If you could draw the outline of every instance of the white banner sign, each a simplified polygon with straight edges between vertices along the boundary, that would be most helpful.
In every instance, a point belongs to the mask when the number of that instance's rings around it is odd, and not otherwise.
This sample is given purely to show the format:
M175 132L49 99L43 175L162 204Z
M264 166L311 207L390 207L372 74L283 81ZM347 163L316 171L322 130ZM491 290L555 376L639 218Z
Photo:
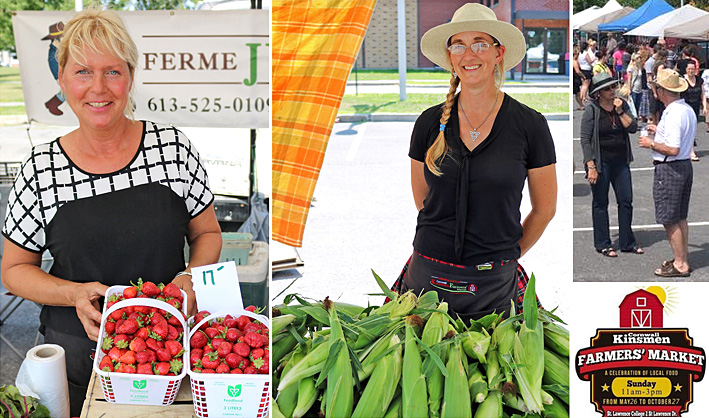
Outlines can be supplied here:
M207 127L264 128L269 127L270 111L269 86L270 29L269 10L192 11L179 10L175 11L135 11L119 13L138 48L139 59L134 88L137 108L135 114L137 118L184 126ZM13 23L26 109L29 120L56 125L78 125L78 121L64 99L57 81L57 65L53 58L65 24L76 12L44 12L22 11L13 16Z

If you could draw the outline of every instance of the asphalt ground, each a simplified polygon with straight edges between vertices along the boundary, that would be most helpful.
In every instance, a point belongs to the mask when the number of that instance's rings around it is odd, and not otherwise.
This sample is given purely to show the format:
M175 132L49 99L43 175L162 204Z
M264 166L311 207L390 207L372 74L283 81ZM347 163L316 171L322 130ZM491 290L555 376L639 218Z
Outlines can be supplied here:
M273 273L270 291L273 304L282 303L285 294L296 293L318 300L326 298L363 305L382 305L383 296L367 296L381 292L372 275L372 269L389 285L393 283L411 254L417 214L411 193L408 151L413 122L367 122L363 123L338 123L334 125L305 229L303 245L298 251L304 262L304 267ZM571 242L571 121L549 121L556 147L559 194L556 215L539 241L520 261L528 273L536 275L538 295L546 308L559 307L558 313L563 317L569 312L566 293L572 281ZM521 212L523 217L531 209L525 191Z
M709 136L704 122L699 123L697 130L699 143L695 150L701 160L693 164L694 179L688 218L689 226L689 261L693 271L688 278L663 278L655 276L653 272L666 260L672 259L672 253L663 227L656 223L652 194L653 170L651 151L637 146L638 133L630 136L634 161L630 164L633 186L633 229L637 241L647 252L643 255L620 253L618 258L605 257L594 250L591 214L591 189L583 174L582 153L579 138L582 111L574 110L573 115L573 152L576 170L573 177L573 281L653 282L660 281L666 282L675 281L682 282L709 281L709 212L707 208L709 201L709 188L705 187L709 175ZM612 190L610 194L609 213L611 229L611 238L617 245L618 233L617 204Z

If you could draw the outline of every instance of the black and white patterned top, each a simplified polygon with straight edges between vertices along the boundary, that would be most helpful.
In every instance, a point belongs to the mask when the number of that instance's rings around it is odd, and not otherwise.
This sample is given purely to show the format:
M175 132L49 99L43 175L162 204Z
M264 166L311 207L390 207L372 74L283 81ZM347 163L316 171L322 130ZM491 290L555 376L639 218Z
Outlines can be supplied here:
M29 251L40 253L48 249L55 260L50 273L62 279L78 282L98 281L107 285L127 285L140 278L158 283L167 283L185 267L184 248L189 222L209 207L213 200L205 170L199 159L199 154L184 134L174 127L144 121L143 139L135 155L127 166L115 172L103 174L88 173L73 163L62 147L59 139L34 147L28 159L23 164L10 193L7 213L2 234L15 244ZM56 326L63 332L85 335L74 308L44 306L40 319L43 326Z

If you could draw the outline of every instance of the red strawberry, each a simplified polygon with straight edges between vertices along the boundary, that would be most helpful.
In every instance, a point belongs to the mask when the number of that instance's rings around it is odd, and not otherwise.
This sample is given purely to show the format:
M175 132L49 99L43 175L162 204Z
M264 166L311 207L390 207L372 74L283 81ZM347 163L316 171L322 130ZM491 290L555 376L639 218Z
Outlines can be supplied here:
M150 312L150 307L140 305L142 306L137 306L133 307L136 309L133 311L141 314L144 316L148 315Z
M138 282L140 290L143 294L149 297L154 298L161 294L160 290L155 283L149 281L143 282L140 278Z
M170 371L176 375L180 373L181 373L183 365L182 360L178 359L174 359L170 361Z
M241 316L237 319L238 323L238 328L243 331L245 326L249 323L251 323L251 319L249 317L245 316Z
M261 358L263 357L265 352L264 350L260 348L256 348L251 351L250 356L252 360L254 359Z
M192 349L190 353L190 364L193 366L200 360L203 354L203 350L201 349Z
M158 345L158 341L152 338L147 338L149 339L145 340L148 347L150 349L154 351L156 351L161 348L159 344Z
M203 356L201 360L202 364L205 369L216 369L216 368L219 364L220 363L218 355L216 353L212 352Z
M223 325L228 328L235 328L238 326L238 322L236 318L230 317L232 316L227 315L224 320Z
M247 332L244 338L245 343L249 345L250 347L255 348L259 348L263 346L264 342L262 338L261 339L261 335L254 332Z
M113 347L107 354L107 355L111 360L118 361L123 353L121 349L117 347Z
M105 337L102 341L102 344L101 349L104 353L108 353L108 351L112 349L114 345L113 344L113 338L109 337Z
M181 292L179 288L176 284L172 283L169 283L162 288L162 293L167 299L167 297L178 298L182 296Z
M150 337L149 333L149 329L146 327L142 327L138 329L134 335L135 338L140 338L146 341Z
M167 302L178 310L180 310L182 306L182 303L176 298L170 298L172 299L168 299Z
M115 328L116 322L110 319L106 321L106 322L104 325L104 330L107 335L113 334L115 332Z
M224 363L220 363L215 369L216 373L220 374L220 373L224 374L228 374L230 371L230 370L229 366Z
M167 362L171 360L172 359L172 355L169 349L165 348L161 348L157 350L156 351L156 356L158 361L163 362Z
M257 313L257 307L251 305L247 307L246 306L245 310L253 313Z
M133 334L137 331L140 326L139 322L134 318L129 318L122 324L116 328L116 332L122 334Z
M244 374L258 374L257 370L254 367L248 366L243 371Z
M166 322L164 315L159 312L153 312L150 320L150 324L154 326L155 325L161 322Z
M117 309L110 314L110 318L116 321L123 318L124 312L124 310L122 309Z
M264 363L258 370L259 374L269 374L270 372L269 362L268 361L264 361Z
M260 325L258 323L252 322L253 323L246 324L243 329L244 333L248 333L250 331L260 333L261 329Z
M210 315L211 314L207 311L199 311L194 317L194 323L195 325L202 321L202 320ZM201 325L199 329L203 331L208 327L209 327L209 323L205 321L205 323Z
M156 375L167 375L170 371L170 363L166 362L160 362L154 365Z
M208 344L202 349L204 350L204 354L207 354L211 352L216 352L216 350L210 345L212 344Z
M130 344L131 338L124 334L118 334L113 337L114 342L114 345L122 349L128 348L129 344Z
M234 353L230 353L226 355L225 360L226 364L232 369L234 369L239 368L240 364L243 360L244 359Z
M113 372L114 370L113 362L109 356L104 356L101 361L99 365L99 369L103 371L106 371Z
M169 340L165 342L165 348L169 350L172 355L172 357L179 357L184 351L181 343L177 341L173 341Z
M227 331L227 327L225 325L221 324L217 324L213 327L216 328L219 332L220 334L225 335L226 331Z
M228 342L224 341L216 348L217 354L218 352L219 357L224 358L232 351L232 344Z
M219 336L219 330L213 327L209 327L204 330L205 334L209 337L210 340L214 339L218 334Z
M158 324L153 325L151 336L156 339L161 340L163 340L167 338L168 334L168 325L167 323L164 319L163 321L158 323Z
M243 371L242 370L237 368L238 369L231 369L233 370L229 373L232 374L243 374Z
M167 336L166 339L169 340L176 340L180 334L179 333L176 327L173 326L168 324L167 328L168 330Z
M142 323L144 319L144 315L137 311L133 311L133 312L129 314L127 319L133 318L134 319L140 323L142 324Z
M193 348L203 348L207 345L208 341L208 339L206 335L201 331L198 331L191 337L190 342L190 347Z
M152 363L156 362L157 360L156 352L153 350L149 349L145 351L149 354L149 362Z
M151 363L151 357L153 356L155 355L153 351L144 350L146 351L140 351L135 353L136 362L139 364ZM152 356L151 355L151 351L152 352Z
M127 364L123 366L125 367L124 368L123 373L135 374L137 370L135 365Z
M239 367L242 371L243 370L247 367L251 366L251 364L252 364L248 358L243 358L239 365Z
M124 364L131 364L131 365L136 363L135 352L128 350L119 358L119 361Z
M237 341L238 337L242 336L244 335L242 331L237 328L228 328L225 337L226 341L232 342L232 343Z
M238 343L233 346L233 351L237 354L242 357L248 357L250 353L251 349L248 344L241 342Z
M175 327L182 327L182 325L179 319L175 316L172 316L167 320L169 325L171 325Z
M213 348L217 349L222 343L226 342L223 338L219 337L218 337L211 340L211 344Z
M152 365L148 363L141 363L143 364L138 364L137 369L137 373L140 374L146 374L151 375L155 374L153 372Z
M201 373L206 374L214 374L216 373L214 369L210 369L204 368Z
M147 348L146 342L142 338L136 337L131 342L129 346L130 350L137 352L145 351Z
M137 297L138 293L138 288L134 286L130 286L130 287L125 288L122 295L124 299L129 299Z

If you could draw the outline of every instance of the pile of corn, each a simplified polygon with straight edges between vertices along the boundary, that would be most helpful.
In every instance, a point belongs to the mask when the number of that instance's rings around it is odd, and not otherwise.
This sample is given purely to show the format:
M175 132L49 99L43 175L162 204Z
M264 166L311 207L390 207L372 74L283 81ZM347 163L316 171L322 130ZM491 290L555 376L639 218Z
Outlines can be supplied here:
M446 302L439 303L436 292L428 292L418 297L410 292L400 295L392 294L375 274L383 290L394 301L379 307L363 307L327 300L321 303L313 303L297 295L286 296L285 304L274 307L272 355L274 386L273 417L382 418L404 417L469 418L535 417L552 418L568 417L569 389L569 334L554 314L537 308L533 275L525 295L522 313L503 320L500 314L492 314L467 324L449 316Z

